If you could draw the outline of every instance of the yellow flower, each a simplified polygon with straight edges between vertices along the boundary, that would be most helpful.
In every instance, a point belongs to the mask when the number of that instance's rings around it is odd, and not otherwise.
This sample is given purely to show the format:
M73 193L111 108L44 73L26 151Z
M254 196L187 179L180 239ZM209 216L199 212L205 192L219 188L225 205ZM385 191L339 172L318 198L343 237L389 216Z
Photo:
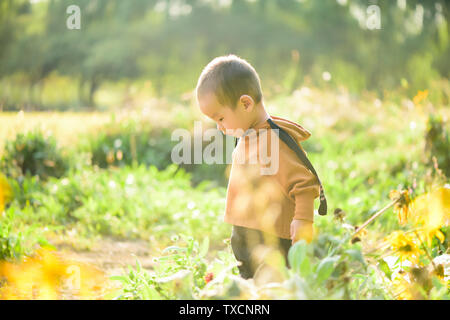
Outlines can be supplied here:
M404 206L398 206L398 207L393 209L396 211L398 218L400 224L402 225L406 224L408 215L408 208Z
M425 194L419 196L410 204L409 209L411 220L417 225L421 225L422 227L419 233L423 236L427 243L430 243L435 235L442 243L444 241L445 237L440 230L443 226L448 226L450 219L450 188L446 188L442 187Z
M431 245L433 238L436 237L442 244L445 240L445 236L441 231L439 228L434 229L422 228L421 228L417 230L418 237L419 236L421 241L428 245Z
M426 267L414 267L407 273L400 274L398 273L394 274L394 277L392 283L394 291L395 298L401 300L418 300L429 299L429 294L432 287L432 282L431 278L432 274ZM437 281L441 281L438 278Z
M63 259L60 255L46 248L42 248L37 250L32 257L25 257L20 263L0 262L0 277L6 280L5 284L0 289L0 299L56 299L61 298L61 294L64 292L83 299L99 298L104 291L105 278L103 272L89 265Z
M428 90L424 90L424 91L419 90L417 94L413 99L414 104L419 104L419 103L427 98L429 92Z
M389 197L392 201L397 200L398 200L395 204L393 209L396 214L397 212L399 223L402 225L406 224L409 212L409 205L411 201L409 194L410 193L406 190L401 191L393 190L389 192Z
M362 229L356 234L352 237L351 242L351 243L355 243L361 241L361 237L362 238L368 234L368 231L366 229ZM355 232L357 231L359 227L358 226L354 226L354 230Z
M396 299L401 300L413 300L414 298L413 293L412 295L411 285L404 277L398 274L393 278L392 284L396 298Z
M418 244L416 239L411 236L413 235L408 235L401 231L396 231L387 237L388 242L389 242L392 249L402 259L406 259L412 261L416 261L420 255L424 253L420 248Z
M11 187L6 177L1 173L0 174L0 214L2 213L4 209L6 204L12 200L13 196L13 192Z

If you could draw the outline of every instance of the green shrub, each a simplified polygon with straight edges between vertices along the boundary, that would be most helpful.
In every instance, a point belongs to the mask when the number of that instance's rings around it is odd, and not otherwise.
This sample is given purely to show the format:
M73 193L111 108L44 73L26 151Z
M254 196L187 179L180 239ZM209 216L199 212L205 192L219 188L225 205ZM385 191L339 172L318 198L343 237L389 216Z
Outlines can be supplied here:
M156 129L151 127L151 125L144 122L128 121L118 124L109 124L104 127L98 135L92 135L86 136L84 141L80 145L80 151L91 153L91 163L102 168L106 168L112 166L122 167L134 163L138 165L154 166L159 169L163 169L172 164L171 154L173 147L180 142L171 140L172 131L170 128ZM180 167L188 172L192 173L192 182L195 186L205 180L210 180L215 181L217 186L226 186L226 182L225 172L227 164L218 164L208 165L203 163L201 164L180 164ZM193 158L193 143L191 143L191 154ZM203 143L203 148L208 144Z
M54 136L45 137L40 130L34 130L25 134L21 133L17 134L15 140L6 142L4 155L0 162L0 166L6 174L15 178L28 175L34 176L37 175L40 179L47 180L50 176L60 178L69 167L68 160L63 156L63 152L57 146Z
M0 226L0 260L5 260L16 259L20 257L24 253L24 249L22 245L22 239L21 234L14 234L11 229L13 225L9 224L5 224L3 220Z
M93 165L97 165L102 168L106 168L109 166L120 166L130 165L134 162L138 164L153 165L160 169L164 168L171 162L170 157L172 148L174 144L171 140L169 129L162 129L154 130L143 123L137 123L133 121L129 121L123 123L105 126L98 135L92 135L87 137L87 141L83 144L81 148L91 152L91 161Z
M23 211L11 206L10 208L6 210L6 214L0 217L0 260L15 260L19 259L23 256L32 253L36 244L49 246L49 244L43 236L42 230L38 229L36 224L25 224L16 218L24 213L32 207L29 207Z
M152 275L142 269L138 260L136 260L136 271L129 267L129 272L127 275L110 277L113 280L117 280L122 282L123 287L117 299L194 299L209 281L206 276L206 272L208 268L208 264L205 257L208 252L209 244L209 237L204 238L201 244L193 238L181 235L182 241L177 241L179 236L173 237L173 241L181 242L168 247L163 250L163 256L155 259L157 263L154 274Z
M183 237L182 241L164 249L161 256L155 259L156 263L151 273L142 269L138 260L134 270L130 265L128 274L113 276L113 280L121 281L122 287L116 299L248 299L250 292L253 299L386 299L390 296L377 281L377 275L373 267L368 265L363 255L359 244L344 243L342 239L324 235L309 245L302 241L297 242L290 248L288 257L291 268L287 268L285 264L272 261L284 279L284 281L261 286L238 277L237 263L229 247L225 250L217 252L217 256L210 262L206 259L208 247L208 238L204 238L201 244L192 237ZM317 254L316 249L327 250L322 254Z

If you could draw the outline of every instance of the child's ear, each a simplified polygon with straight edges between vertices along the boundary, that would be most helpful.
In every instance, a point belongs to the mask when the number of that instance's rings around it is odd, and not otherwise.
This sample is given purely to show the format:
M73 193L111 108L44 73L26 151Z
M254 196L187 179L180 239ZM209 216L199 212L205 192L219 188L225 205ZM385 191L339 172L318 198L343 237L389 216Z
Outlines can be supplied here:
M240 104L243 106L245 111L251 111L253 108L254 104L254 100L248 95L242 95L239 100Z

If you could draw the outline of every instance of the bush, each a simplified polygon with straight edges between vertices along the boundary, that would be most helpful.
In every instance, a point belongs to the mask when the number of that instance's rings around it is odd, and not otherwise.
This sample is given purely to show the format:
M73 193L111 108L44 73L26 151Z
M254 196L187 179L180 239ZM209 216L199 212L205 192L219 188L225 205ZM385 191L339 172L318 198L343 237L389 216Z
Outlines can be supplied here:
M102 168L110 166L121 166L130 165L134 162L138 164L153 165L160 169L164 168L171 163L170 156L172 147L175 143L170 140L170 133L168 129L153 130L149 127L144 127L144 124L132 122L128 122L118 125L109 125L105 127L103 132L96 136L89 137L85 145L92 154L91 163Z
M5 260L15 260L19 259L25 255L32 253L37 245L42 245L51 246L43 236L43 232L34 225L25 225L16 218L30 210L30 206L23 211L13 207L10 207L3 216L0 216L0 261Z
M204 238L201 244L192 237L187 237L181 234L181 238L180 245L177 243L168 247L163 250L164 255L156 259L155 273L151 275L141 268L140 262L136 259L136 270L129 268L129 275L117 276L112 276L111 280L117 280L122 282L123 287L120 293L116 298L121 300L130 299L193 299L198 295L208 282L212 281L213 273L207 274L206 272L209 266L205 258L208 252L209 244L209 237ZM174 236L173 240L178 242L178 236Z
M80 151L85 152L90 152L91 156L91 163L102 168L106 168L112 166L121 167L135 163L137 165L154 166L160 170L164 169L173 163L171 158L172 148L180 142L171 140L171 128L157 129L152 128L150 124L144 122L128 121L117 124L109 124L105 126L101 133L95 136L87 136L80 146ZM226 164L217 165L219 164L208 165L203 163L201 164L182 164L179 166L188 172L192 173L192 182L195 186L205 180L214 180L218 186L226 186L227 181L225 176ZM191 144L191 154L193 158L193 144ZM208 144L203 143L203 148Z
M17 134L15 140L6 142L4 155L0 162L0 166L3 172L14 178L29 175L33 176L37 175L41 179L46 180L51 176L59 178L65 173L69 166L67 160L63 155L62 151L57 147L55 138L53 136L45 137L39 129L25 134L21 133Z
M0 260L5 260L16 259L23 255L24 251L24 247L22 245L22 236L19 234L14 234L11 229L12 225L8 223L7 225L3 220L0 226Z

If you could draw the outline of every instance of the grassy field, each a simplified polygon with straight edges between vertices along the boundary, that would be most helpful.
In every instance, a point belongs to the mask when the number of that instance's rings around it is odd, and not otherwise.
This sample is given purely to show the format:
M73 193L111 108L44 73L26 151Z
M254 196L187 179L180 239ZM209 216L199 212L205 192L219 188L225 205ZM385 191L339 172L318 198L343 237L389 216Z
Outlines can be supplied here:
M167 135L163 136L159 129L192 128L192 120L200 119L212 127L199 113L193 101L184 105L173 105L164 101L153 101L144 108L124 110L118 113L0 113L0 149L19 134L40 126L45 135L54 135L58 148L68 151L73 160L61 176L44 179L38 176L9 176L8 183L14 191L0 219L0 257L4 260L3 271L4 281L0 283L0 297L11 298L26 296L16 275L32 271L33 265L19 264L23 256L39 254L38 247L58 249L40 255L51 260L55 254L62 259L58 275L79 260L89 263L81 277L85 291L75 291L74 296L90 298L151 299L208 298L317 299L441 299L448 298L449 181L442 171L446 164L427 148L430 114L442 116L442 130L449 130L450 107L432 105L427 99L393 96L382 101L369 94L357 99L345 92L321 91L304 87L289 96L279 97L265 103L269 113L296 121L312 132L312 137L303 144L323 182L329 205L328 216L315 218L316 236L312 244L298 243L290 250L291 269L287 269L278 257L271 257L268 264L280 280L277 285L268 286L265 272L254 281L246 281L237 276L236 264L229 245L231 227L222 222L226 191L226 179L209 180L227 173L212 167L205 171L186 172L160 156L161 152L170 152ZM144 161L138 156L129 161L126 156L142 130L144 136L158 141L142 148L157 151L146 155ZM383 213L354 238L356 228L389 203L393 206ZM88 268L95 268L109 276L101 280ZM418 204L428 204L413 211L414 197ZM435 217L432 227L423 216ZM52 297L63 298L68 296L56 292ZM442 163L433 166L432 156ZM94 290L95 285L112 290ZM43 287L46 281L33 279ZM392 190L407 191L395 195ZM423 278L415 277L418 271Z
M3 151L5 141L14 139L17 133L22 133L32 131L36 129L40 129L47 135L53 135L57 137L58 141L61 146L70 146L76 143L80 134L88 132L93 132L100 127L111 120L111 116L106 113L96 113L92 112L86 113L62 112L2 112L0 115L0 150Z

